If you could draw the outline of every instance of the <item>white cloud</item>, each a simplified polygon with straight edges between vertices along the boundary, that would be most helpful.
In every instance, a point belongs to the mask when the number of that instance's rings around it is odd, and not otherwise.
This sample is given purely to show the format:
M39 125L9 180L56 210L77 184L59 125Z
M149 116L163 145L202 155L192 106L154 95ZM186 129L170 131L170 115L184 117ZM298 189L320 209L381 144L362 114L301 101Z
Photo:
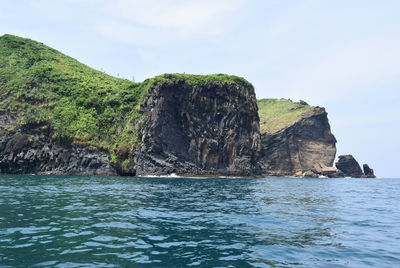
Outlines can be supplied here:
M190 1L174 0L152 0L142 1L134 0L130 1L126 0L118 0L106 5L107 17L98 22L98 30L103 34L117 40L128 42L135 44L147 44L163 42L174 42L191 39L200 36L213 36L224 33L230 29L232 21L232 15L241 8L244 2L243 0L221 0L217 1L209 0L194 0Z
M129 1L123 0L118 3L120 13L126 18L143 25L169 29L175 29L183 31L201 31L205 26L209 31L212 28L217 28L220 26L213 24L217 21L221 23L220 17L224 17L226 14L236 10L240 7L240 1L222 0L217 1L211 0L192 1L172 0L165 0Z

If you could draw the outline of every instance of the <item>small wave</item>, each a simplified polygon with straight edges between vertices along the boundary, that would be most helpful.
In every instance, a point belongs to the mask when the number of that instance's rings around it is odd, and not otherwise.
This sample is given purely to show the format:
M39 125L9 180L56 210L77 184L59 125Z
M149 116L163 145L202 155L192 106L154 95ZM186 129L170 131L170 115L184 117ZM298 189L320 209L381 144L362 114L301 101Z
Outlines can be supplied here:
M214 175L202 175L198 176L186 175L178 175L175 173L170 173L172 174L160 175L140 175L136 177L145 178L181 178L198 179L202 179L219 178L234 179L238 179L249 178L249 177L241 176L231 176L225 175L227 176L219 175L220 176ZM252 177L250 177L250 178L254 178Z

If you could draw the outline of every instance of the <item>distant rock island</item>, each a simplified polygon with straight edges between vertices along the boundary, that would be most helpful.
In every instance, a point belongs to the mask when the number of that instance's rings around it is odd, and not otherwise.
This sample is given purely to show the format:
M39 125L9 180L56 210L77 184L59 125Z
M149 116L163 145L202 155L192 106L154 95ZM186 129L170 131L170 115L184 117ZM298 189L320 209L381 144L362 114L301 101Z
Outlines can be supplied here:
M331 132L325 108L309 106L305 101L295 102L284 99L270 99L256 100L253 86L243 78L224 74L208 75L165 74L137 83L124 79L113 77L89 67L39 42L11 35L2 35L0 42L0 173L19 173L77 175L129 175L133 176L177 174L187 176L242 176L357 177L375 177L373 170L365 163L363 172L355 159L349 155L339 157L339 161L333 166L336 153L336 139Z

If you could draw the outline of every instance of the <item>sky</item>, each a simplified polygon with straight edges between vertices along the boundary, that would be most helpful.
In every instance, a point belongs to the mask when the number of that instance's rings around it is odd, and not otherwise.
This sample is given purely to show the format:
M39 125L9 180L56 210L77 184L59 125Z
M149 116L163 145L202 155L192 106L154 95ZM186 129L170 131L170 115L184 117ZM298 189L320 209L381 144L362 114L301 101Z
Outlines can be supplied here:
M312 105L326 108L332 131L337 139L337 154L352 154L361 164L368 163L379 177L400 177L400 144L399 140L400 124L400 1L396 0L215 0L62 0L0 0L0 35L7 33L37 40L62 52L92 67L112 75L140 82L147 78L165 73L188 73L199 74L226 73L244 77L254 85L257 98L287 98L297 101L301 99Z

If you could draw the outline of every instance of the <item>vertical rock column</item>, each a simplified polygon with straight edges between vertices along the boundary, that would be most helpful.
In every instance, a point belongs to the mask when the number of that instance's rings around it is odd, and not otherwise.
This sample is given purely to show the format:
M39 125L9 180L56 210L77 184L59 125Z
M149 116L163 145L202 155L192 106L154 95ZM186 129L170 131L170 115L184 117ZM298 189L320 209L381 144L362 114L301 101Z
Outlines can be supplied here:
M137 175L157 174L158 175L174 173L188 175L254 175L260 172L256 159L260 143L258 110L253 87L234 83L215 81L200 82L194 85L183 79L175 79L175 80L151 86L148 91L147 100L142 107L143 115L139 135L142 142L134 153L134 161Z

